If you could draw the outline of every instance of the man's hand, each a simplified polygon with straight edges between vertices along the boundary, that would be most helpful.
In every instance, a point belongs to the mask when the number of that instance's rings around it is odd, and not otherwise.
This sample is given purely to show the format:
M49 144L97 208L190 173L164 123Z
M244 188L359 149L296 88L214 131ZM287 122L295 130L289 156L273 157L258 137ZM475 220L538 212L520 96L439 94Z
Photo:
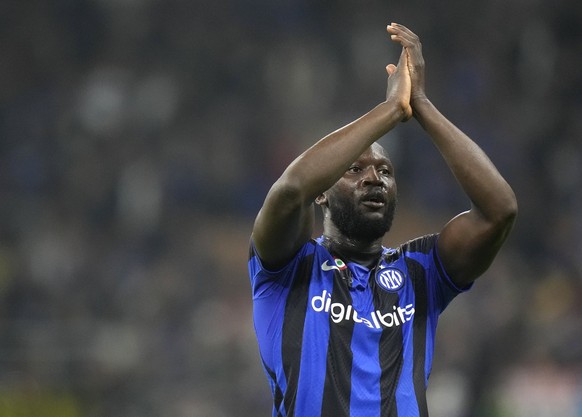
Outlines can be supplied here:
M436 146L452 173L471 202L471 208L450 220L441 230L438 242L438 252L443 268L458 288L465 288L488 269L513 226L517 212L517 203L514 192L481 148L471 139L444 116L440 112L427 98L425 92L425 67L419 38L411 31L398 23L392 23L386 27L393 41L402 45L407 57L408 72L411 82L410 104L414 112L414 116Z
M403 48L399 60L398 65L390 64L385 67L388 74L388 82L386 96L386 102L391 102L401 107L403 114L402 121L408 121L412 116L412 109L410 104L411 88L411 80L409 72L408 54L406 52L405 48Z
M409 72L411 80L411 92L410 101L413 108L415 101L426 99L425 88L425 65L423 56L421 43L417 35L404 26L396 23L392 23L387 26L387 31L391 36L392 40L401 44L406 52Z

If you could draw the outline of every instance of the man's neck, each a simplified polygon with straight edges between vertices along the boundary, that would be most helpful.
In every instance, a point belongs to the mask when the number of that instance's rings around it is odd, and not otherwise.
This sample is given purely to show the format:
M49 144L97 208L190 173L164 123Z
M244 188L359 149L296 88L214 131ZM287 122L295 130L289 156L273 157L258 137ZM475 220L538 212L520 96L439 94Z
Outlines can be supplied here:
M346 262L354 262L371 269L377 262L379 257L383 251L381 238L372 241L348 238L342 235L330 236L324 233L324 243L328 250Z

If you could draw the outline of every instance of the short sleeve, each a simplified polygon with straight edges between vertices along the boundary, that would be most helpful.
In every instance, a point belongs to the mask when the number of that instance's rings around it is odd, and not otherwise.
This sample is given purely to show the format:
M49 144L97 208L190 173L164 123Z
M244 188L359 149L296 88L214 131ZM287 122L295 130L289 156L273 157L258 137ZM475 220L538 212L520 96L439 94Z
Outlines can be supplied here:
M470 289L472 284L462 289L455 285L444 269L438 253L437 245L439 234L431 234L413 240L408 242L402 246L402 250L405 252L406 256L414 259L422 265L424 269L428 294L437 313L440 314L457 295Z
M438 248L436 244L438 240L438 236L437 234L432 252L435 268L437 272L437 280L438 284L435 288L435 294L438 307L441 313L454 298L459 294L467 291L471 289L473 284L472 283L465 287L459 287L454 283L446 272L443 266L438 253Z
M292 283L298 265L304 258L314 251L314 242L310 241L301 247L297 253L290 261L287 265L275 271L269 270L264 266L256 251L254 244L251 239L249 253L248 270L251 283L252 294L254 299L265 297L269 296L273 291L279 291L284 288L288 288Z

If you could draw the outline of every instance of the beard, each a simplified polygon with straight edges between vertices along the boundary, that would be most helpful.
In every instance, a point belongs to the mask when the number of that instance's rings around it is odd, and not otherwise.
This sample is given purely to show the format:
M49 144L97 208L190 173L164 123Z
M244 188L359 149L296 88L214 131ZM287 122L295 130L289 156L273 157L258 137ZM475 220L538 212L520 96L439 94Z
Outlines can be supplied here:
M352 199L344 198L340 198L335 200L329 204L330 217L332 221L343 235L351 239L371 241L383 237L391 228L396 208L396 197L392 197L387 199L383 212L383 216L374 218L367 217L358 208Z

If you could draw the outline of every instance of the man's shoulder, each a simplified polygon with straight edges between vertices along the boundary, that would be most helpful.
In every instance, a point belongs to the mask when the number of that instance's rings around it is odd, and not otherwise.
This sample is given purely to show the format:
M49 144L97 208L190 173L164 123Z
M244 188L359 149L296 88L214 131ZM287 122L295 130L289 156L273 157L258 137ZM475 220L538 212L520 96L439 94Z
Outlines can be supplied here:
M276 272L287 269L290 265L299 261L313 254L318 250L326 250L316 241L318 240L311 238L300 247L292 258L283 266L274 270L265 267L262 260L257 252L257 251L251 238L249 246L249 252L248 259L250 264L256 264L259 268L264 270L268 272Z
M394 249L387 249L387 252L397 254L401 256L411 253L429 254L434 248L438 239L439 234L437 233L425 235L415 238L409 240L401 244Z

